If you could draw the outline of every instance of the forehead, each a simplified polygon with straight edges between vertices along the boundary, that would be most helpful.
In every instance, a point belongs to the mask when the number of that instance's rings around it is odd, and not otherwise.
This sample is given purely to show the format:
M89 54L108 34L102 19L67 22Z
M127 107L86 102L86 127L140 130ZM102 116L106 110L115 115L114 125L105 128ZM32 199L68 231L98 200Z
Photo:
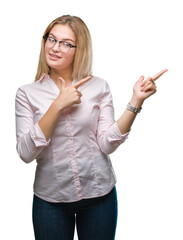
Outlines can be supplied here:
M66 25L59 24L55 25L51 30L50 33L54 34L55 37L58 37L56 38L60 40L65 39L70 39L74 41L76 40L75 34L74 33L70 27Z

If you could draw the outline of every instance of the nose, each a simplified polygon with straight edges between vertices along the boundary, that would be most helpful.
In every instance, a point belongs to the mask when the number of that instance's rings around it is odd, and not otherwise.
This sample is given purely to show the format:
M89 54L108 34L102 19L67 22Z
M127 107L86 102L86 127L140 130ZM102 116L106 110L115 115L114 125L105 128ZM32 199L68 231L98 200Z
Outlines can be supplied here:
M60 52L59 42L56 42L54 46L52 48L53 51L56 52Z

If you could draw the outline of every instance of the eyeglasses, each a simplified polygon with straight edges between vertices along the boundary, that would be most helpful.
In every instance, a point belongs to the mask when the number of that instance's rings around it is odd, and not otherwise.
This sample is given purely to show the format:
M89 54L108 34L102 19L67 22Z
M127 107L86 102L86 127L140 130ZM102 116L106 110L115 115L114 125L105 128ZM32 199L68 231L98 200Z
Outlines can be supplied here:
M43 36L43 39L44 37L46 43L47 43L50 48L53 48L56 44L58 41L60 50L63 54L64 53L70 52L68 51L72 48L77 48L77 46L71 44L65 41L59 41L50 36L45 36L47 35Z

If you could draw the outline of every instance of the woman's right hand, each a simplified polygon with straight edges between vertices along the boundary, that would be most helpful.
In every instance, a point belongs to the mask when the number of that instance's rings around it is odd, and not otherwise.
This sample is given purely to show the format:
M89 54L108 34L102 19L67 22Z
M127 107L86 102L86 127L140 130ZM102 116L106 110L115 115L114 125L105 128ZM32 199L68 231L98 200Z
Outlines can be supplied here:
M91 76L89 76L85 78L81 80L80 80L76 83L73 85L67 86L66 88L65 80L63 78L59 77L60 82L61 80L61 85L60 92L58 96L55 101L56 101L59 106L60 110L62 110L68 107L70 107L75 104L80 104L81 102L82 93L77 88L86 82L91 79Z

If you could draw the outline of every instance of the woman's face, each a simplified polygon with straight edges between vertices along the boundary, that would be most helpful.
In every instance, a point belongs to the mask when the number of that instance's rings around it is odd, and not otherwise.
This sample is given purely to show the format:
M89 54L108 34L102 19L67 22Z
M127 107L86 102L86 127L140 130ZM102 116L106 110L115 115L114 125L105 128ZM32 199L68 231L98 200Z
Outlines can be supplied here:
M75 35L70 27L66 25L58 24L53 27L49 33L47 40L45 44L45 58L47 63L49 67L54 69L58 71L63 71L61 70L68 71L66 70L71 71L73 63L76 50L76 48L72 48L67 52L65 52L64 48L65 47L60 45L63 43L60 44L54 41L64 41L63 45L64 45L65 43L68 48L68 43L75 46L76 44L76 39Z

